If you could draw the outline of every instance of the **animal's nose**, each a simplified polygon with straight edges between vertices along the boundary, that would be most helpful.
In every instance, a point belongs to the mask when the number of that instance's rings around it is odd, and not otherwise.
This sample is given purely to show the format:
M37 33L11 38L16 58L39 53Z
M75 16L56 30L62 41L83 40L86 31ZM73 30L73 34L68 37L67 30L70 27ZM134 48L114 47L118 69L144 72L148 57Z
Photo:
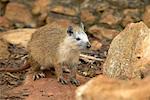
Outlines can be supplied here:
M91 45L88 41L87 43L87 48L90 48L91 46Z

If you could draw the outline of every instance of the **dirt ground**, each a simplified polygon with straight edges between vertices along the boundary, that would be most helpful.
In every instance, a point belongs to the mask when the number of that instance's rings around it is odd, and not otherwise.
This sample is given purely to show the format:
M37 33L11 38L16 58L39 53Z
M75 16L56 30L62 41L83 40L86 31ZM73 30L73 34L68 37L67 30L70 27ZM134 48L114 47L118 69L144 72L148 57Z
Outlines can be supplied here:
M28 72L28 69L25 70L20 72L15 73L3 72L0 73L0 100L25 100L23 99L30 100L74 100L75 98L75 92L76 86L75 86L68 82L68 85L63 85L57 82L56 77L54 73L54 70L50 71L46 71L46 78L41 79L34 81L32 81L32 77L26 79L25 77L27 72ZM86 52L86 55L90 55L98 57L104 60L102 61L93 61L89 62L82 59L80 59L80 63L78 67L78 71L77 78L80 82L82 84L86 82L91 78L99 74L102 74L102 65L106 57L107 48L110 46L106 45L105 45L104 49L100 49L103 51L91 52L93 51ZM15 45L9 44L9 51L11 54L9 58L8 59L4 59L0 61L0 67L8 68L12 67L13 68L17 68L21 67L21 66L26 59L27 54L28 54L26 50L24 48L17 45ZM66 79L69 74L70 73L65 73L66 77Z

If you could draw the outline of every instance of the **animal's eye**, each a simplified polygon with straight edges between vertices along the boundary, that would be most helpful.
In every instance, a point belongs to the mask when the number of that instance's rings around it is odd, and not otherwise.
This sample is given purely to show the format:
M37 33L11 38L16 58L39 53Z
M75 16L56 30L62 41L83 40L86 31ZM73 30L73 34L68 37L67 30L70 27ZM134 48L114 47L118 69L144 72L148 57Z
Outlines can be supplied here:
M71 30L66 31L69 33L73 33L73 31Z
M81 38L77 38L75 39L79 41L80 39Z

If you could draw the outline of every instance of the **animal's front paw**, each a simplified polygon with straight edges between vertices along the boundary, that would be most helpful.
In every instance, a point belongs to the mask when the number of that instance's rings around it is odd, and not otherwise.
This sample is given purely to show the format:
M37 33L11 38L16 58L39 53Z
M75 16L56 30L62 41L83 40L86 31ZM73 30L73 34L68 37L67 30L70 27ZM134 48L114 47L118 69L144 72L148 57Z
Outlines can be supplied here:
M60 83L64 85L68 83L63 77L59 77L58 80Z
M45 76L45 74L41 71L39 72L35 72L33 75L33 80L37 80L41 78L44 78Z
M70 82L75 85L78 86L80 85L80 82L75 78L70 78Z

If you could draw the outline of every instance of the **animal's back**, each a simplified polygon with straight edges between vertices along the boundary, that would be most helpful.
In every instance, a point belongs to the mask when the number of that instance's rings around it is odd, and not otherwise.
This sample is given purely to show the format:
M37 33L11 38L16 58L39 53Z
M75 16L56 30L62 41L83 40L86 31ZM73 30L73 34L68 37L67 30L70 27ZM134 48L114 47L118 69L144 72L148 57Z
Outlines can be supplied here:
M39 63L41 65L47 67L53 63L54 62L58 60L58 50L60 43L64 41L64 39L66 36L66 34L65 29L64 29L58 25L57 26L53 25L47 25L39 29L34 33L33 34L31 40L28 45L29 52L33 59Z

